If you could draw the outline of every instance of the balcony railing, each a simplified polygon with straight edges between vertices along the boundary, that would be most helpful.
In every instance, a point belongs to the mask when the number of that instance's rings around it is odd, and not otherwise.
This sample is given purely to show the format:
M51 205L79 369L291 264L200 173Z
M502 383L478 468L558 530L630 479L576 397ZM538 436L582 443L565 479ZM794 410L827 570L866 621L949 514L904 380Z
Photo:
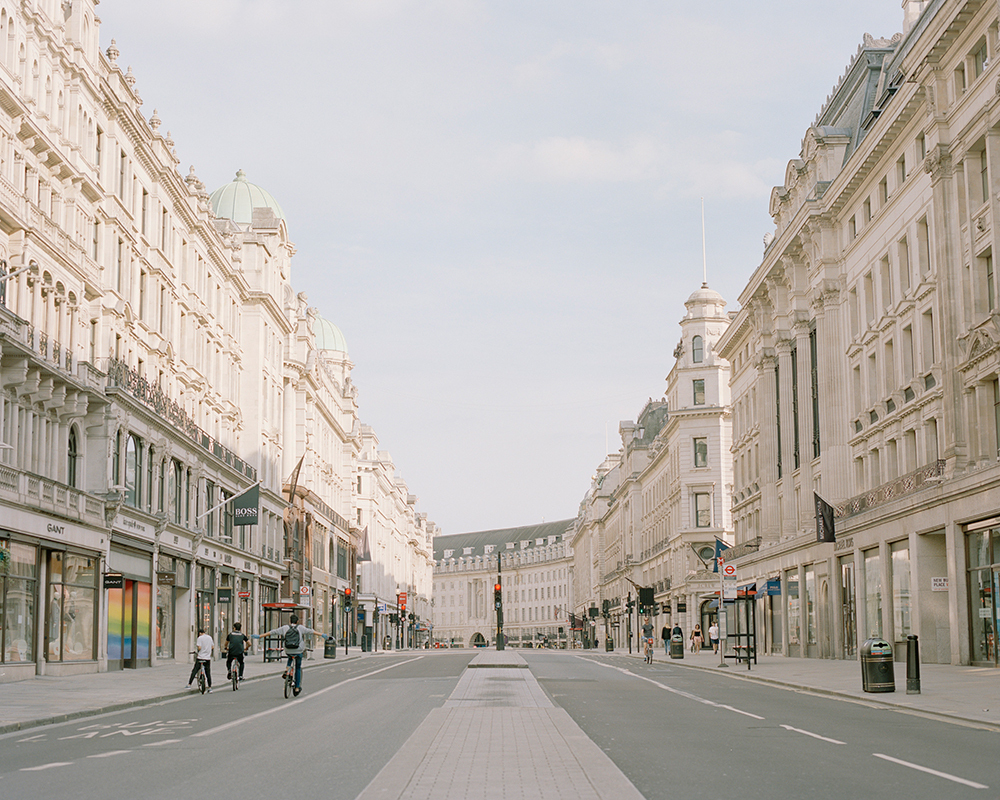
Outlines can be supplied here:
M170 423L197 444L223 462L251 480L256 480L257 474L255 469L196 425L180 405L168 397L159 386L153 384L118 359L110 358L108 362L108 387L122 390Z

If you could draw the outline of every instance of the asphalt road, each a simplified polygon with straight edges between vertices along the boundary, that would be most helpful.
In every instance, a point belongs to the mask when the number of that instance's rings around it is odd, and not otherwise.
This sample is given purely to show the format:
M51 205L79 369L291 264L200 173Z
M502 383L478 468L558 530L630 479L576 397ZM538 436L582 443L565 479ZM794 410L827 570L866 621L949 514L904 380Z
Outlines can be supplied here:
M991 798L1000 796L1000 733L983 727L958 725L861 702L853 702L782 689L662 662L651 665L615 654L519 651L543 688L648 798L774 797L779 798ZM322 665L304 671L304 693L297 699L284 700L280 678L248 682L235 694L221 680L212 695L191 695L156 705L0 736L0 797L71 797L75 800L105 800L110 796L149 798L203 798L220 793L250 799L290 795L353 799L367 786L433 708L443 706L475 652L431 651Z

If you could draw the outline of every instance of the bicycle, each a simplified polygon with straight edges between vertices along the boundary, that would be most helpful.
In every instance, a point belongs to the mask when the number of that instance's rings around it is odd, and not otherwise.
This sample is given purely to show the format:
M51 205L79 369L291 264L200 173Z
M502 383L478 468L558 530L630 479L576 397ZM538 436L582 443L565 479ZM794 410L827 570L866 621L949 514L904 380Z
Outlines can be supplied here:
M294 656L287 656L288 659L284 676L284 696L286 700L293 691L294 683Z
M234 657L232 661L229 664L229 677L232 682L233 691L237 691L242 680L239 674L241 666L239 659L246 656L242 656L240 657Z
M653 641L651 637L644 637L644 657L645 663L650 664L652 663L652 641Z
M195 655L198 666L198 670L196 676L197 685L201 694L205 694L208 688L207 683L207 678L205 672L204 662L198 659L197 660L198 651L192 651L192 654Z

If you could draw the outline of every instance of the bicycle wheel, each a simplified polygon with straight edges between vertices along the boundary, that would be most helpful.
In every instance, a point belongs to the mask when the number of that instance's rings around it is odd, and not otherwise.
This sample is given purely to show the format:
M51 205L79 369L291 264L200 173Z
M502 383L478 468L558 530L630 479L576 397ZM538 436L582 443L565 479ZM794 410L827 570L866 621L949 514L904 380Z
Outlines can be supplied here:
M233 668L231 674L232 685L233 691L237 691L239 687L239 675L238 662L234 661L232 665Z
M203 666L199 671L198 676L198 684L200 693L204 694L207 690L207 682Z
M293 681L290 674L286 673L284 683L284 696L286 699L290 696Z

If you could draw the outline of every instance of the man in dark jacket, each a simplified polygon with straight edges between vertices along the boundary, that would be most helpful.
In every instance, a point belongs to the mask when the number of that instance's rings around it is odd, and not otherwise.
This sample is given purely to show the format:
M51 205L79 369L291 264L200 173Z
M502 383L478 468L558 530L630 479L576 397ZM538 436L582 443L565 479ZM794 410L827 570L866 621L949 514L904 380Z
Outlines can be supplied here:
M233 625L233 631L228 635L226 647L227 653L227 679L232 680L232 664L234 660L238 662L238 677L241 682L244 676L244 657L249 639L241 630L241 623L236 621Z

